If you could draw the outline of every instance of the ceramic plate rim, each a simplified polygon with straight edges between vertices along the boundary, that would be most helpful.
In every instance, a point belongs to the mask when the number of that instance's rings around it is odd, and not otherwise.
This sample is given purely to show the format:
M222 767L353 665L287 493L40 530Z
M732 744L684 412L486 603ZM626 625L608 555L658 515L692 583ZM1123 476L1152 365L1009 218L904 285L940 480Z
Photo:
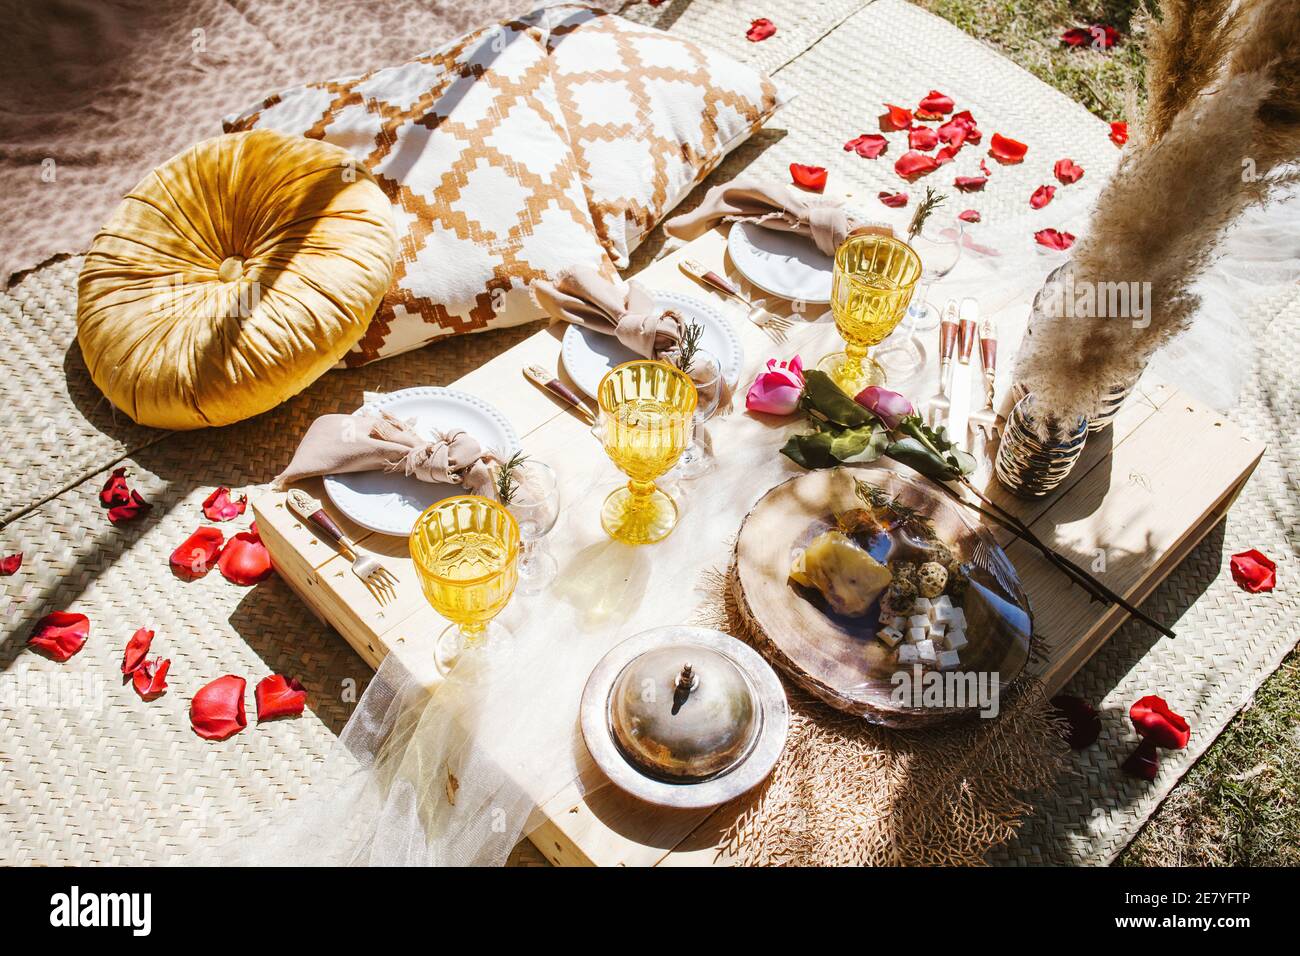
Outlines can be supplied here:
M783 293L770 288L758 279L752 276L742 267L740 259L736 256L733 244L738 245L742 242L752 247L752 243L746 231L747 227L763 228L751 222L737 221L729 231L727 239L727 251L736 270L752 285L766 293L788 301L794 301ZM802 298L801 301L815 305L829 305L830 299L829 293L825 298ZM866 217L860 215L854 210L849 210L850 215L860 222L867 222Z

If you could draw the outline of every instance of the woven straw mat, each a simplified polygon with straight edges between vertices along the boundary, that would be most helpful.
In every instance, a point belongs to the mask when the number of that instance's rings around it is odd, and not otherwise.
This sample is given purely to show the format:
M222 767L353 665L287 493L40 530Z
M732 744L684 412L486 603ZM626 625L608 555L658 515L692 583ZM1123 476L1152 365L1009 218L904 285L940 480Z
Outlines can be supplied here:
M337 634L314 619L278 578L244 590L215 574L184 583L169 574L166 555L204 520L199 504L217 483L242 491L269 480L286 462L307 424L319 414L356 408L364 392L450 382L535 331L535 326L466 337L355 370L329 373L301 395L264 416L217 431L167 433L136 426L105 403L87 376L75 342L75 281L81 260L73 258L38 268L0 296L0 330L8 344L0 384L5 450L0 466L0 555L23 550L24 567L0 585L0 863L171 863L295 797L345 721L371 672ZM1113 857L1296 640L1281 623L1296 612L1296 599L1284 592L1252 597L1234 589L1222 555L1254 545L1278 559L1283 582L1296 551L1286 532L1297 524L1295 487L1286 483L1298 453L1277 425L1297 413L1295 384L1281 354L1264 355L1234 418L1251 434L1274 443L1229 517L1146 603L1162 620L1177 621L1178 640L1153 643L1142 629L1125 627L1075 679L1075 690L1105 706L1103 742L1079 756L1056 792L1036 796L1037 811L1017 841L994 852L997 862L1105 861ZM713 175L716 182L744 168L781 177L790 161L822 163L861 197L899 187L890 163L864 161L841 150L844 140L873 128L877 102L913 103L939 82L989 129L1015 130L1028 142L1104 175L1116 161L1102 125L1079 107L960 31L900 0L846 2L673 0L659 7L633 7L630 14L768 69L799 95L793 104ZM302 719L255 724L221 745L201 741L189 728L188 703L195 690L222 673L241 674L252 683L273 672L297 675L308 689L311 708ZM1162 692L1194 726L1191 748L1166 758L1156 785L1134 785L1116 772L1133 738L1123 717L1128 702L1146 692ZM117 677L125 639L140 625L157 629L152 653L172 658L168 694L147 704ZM34 621L61 608L87 613L93 626L86 649L62 666L24 649ZM108 523L96 497L107 471L119 460L154 509L144 520L118 529ZM1019 215L1041 171L1000 169L1008 188L971 198L986 217ZM1274 336L1300 333L1299 296L1254 318ZM759 15L778 22L778 36L758 45L743 40L744 27ZM653 236L636 258L643 265L664 246ZM248 525L247 515L223 527L227 535ZM539 859L521 848L516 863Z

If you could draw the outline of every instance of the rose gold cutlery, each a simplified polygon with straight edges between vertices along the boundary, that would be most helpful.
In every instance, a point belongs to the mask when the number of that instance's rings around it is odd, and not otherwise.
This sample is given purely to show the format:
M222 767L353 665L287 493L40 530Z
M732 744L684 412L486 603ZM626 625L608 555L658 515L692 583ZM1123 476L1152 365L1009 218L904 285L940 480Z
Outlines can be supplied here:
M350 561L352 570L382 606L396 597L395 587L398 580L375 557L359 553L354 543L325 511L321 502L299 489L291 489L286 496L289 509L300 519L315 527L337 546Z
M523 374L529 381L553 395L574 409L590 425L596 425L596 416L589 406L561 381L538 364L523 367Z
M957 300L950 298L943 311L939 328L940 348L940 366L938 391L921 405L921 415L926 424L932 428L936 428L946 423L951 407L950 393L953 376L953 358L957 346L959 329Z
M766 332L777 342L782 342L793 325L792 321L769 312L766 308L753 302L745 296L725 278L710 270L694 260L686 259L679 264L683 272L697 281L744 305L748 310L747 317L749 321Z
M991 318L981 318L978 324L980 351L984 383L984 405L979 409L971 412L968 418L968 430L979 440L981 452L1000 434L1005 424L1003 417L997 414L994 408L997 350L997 331L995 321Z

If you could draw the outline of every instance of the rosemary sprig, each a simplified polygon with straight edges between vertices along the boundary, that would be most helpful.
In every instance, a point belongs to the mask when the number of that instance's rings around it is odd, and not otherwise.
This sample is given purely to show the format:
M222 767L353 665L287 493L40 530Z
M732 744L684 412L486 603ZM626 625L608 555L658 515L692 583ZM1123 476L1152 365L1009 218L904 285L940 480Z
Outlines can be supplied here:
M696 354L701 346L704 329L700 323L694 322L688 322L683 328L682 338L675 355L675 361L678 368L684 373L689 374L692 370Z
M907 528L919 537L929 540L936 540L937 536L930 519L919 510L903 503L877 486L859 480L855 482L857 497L870 508L886 511L893 515L899 525Z
M518 490L518 481L515 474L516 469L526 461L528 456L522 452L516 452L499 470L496 477L496 485L498 500L503 505L509 505Z
M914 239L922 230L926 221L935 210L946 201L946 197L927 185L925 196L918 204L908 228L908 240Z

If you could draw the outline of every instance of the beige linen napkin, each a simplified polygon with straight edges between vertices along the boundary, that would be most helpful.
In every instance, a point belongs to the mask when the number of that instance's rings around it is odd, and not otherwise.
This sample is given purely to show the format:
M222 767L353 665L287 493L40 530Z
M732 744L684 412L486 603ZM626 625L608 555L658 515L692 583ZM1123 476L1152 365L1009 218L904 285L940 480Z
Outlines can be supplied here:
M699 207L666 221L664 228L669 235L688 241L694 239L723 222L750 221L766 228L792 232L811 237L820 251L831 257L852 230L861 224L845 211L840 200L813 194L803 193L783 184L747 176L742 176L709 189Z
M402 473L426 482L460 484L471 494L493 497L494 487L493 466L499 464L499 458L462 429L436 433L433 441L427 441L414 430L412 422L400 420L381 410L378 415L327 414L311 424L287 468L273 480L272 487L278 490L296 481L313 476L376 470Z

